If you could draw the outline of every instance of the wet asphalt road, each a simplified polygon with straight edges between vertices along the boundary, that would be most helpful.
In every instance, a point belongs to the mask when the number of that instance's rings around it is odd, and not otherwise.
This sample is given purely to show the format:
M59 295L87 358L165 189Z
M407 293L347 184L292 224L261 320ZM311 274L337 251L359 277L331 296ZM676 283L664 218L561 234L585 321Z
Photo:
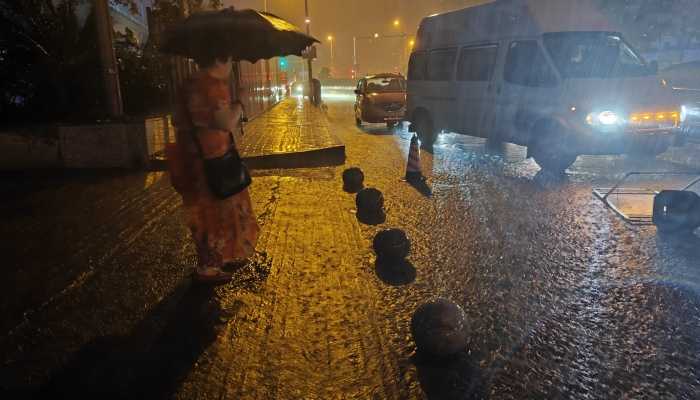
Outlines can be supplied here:
M685 167L658 160L617 157L580 157L562 181L543 174L532 160L524 160L526 149L508 144L495 151L486 148L482 140L454 134L443 134L431 154L423 152L422 163L434 195L421 203L391 202L391 213L407 216L411 221L403 224L414 239L415 251L411 259L417 266L421 289L390 292L398 314L408 318L411 308L405 305L409 298L420 302L421 295L444 296L460 304L466 311L471 329L470 355L449 364L418 366L418 377L428 398L486 397L491 398L700 398L700 236L668 237L658 236L654 227L638 227L624 223L591 194L592 187L607 187L628 171L687 171ZM381 125L364 127L358 140L385 142L366 146L360 165L386 162L378 153L383 147L398 145L405 153L410 135L405 129L385 138L386 130ZM330 105L330 118L352 131L352 107L339 99ZM681 178L632 179L632 187L673 188L684 183ZM640 198L625 206L647 211L652 198ZM629 198L615 198L619 205Z
M257 172L252 196L263 230L260 256L232 285L209 292L189 288L186 276L193 252L179 214L177 197L161 174L74 180L31 195L28 200L4 205L16 215L4 228L5 246L13 271L3 283L3 333L0 348L4 352L0 388L40 385L45 394L81 391L85 384L133 399L147 393L151 398L314 399L453 399L476 398L507 399L694 399L700 397L700 236L663 237L653 227L628 226L590 194L593 187L608 185L629 170L682 170L678 165L656 160L638 160L621 157L581 157L563 180L546 176L516 145L487 150L482 140L453 134L442 135L432 153L422 152L422 169L428 180L427 188L414 188L402 181L410 134L404 129L388 130L380 125L355 128L351 100L346 92L327 93L328 114L334 134L346 143L348 159L345 167ZM433 362L417 355L410 334L410 316L421 303L442 296L462 305L468 317L468 351L451 360ZM341 192L340 173L349 165L363 168L367 185L381 189L386 199L387 221L378 227L355 221L352 196ZM397 269L377 263L369 248L374 233L389 226L405 229L414 243L410 263ZM643 185L658 187L681 182L645 181ZM60 224L61 230L47 229L46 224Z

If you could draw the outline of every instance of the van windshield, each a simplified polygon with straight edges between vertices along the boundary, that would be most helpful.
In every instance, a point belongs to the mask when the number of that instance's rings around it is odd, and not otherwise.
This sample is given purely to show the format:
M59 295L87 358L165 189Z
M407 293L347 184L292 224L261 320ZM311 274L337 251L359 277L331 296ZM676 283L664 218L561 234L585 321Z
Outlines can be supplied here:
M544 34L544 44L563 78L613 78L652 75L652 71L630 46L629 47L619 35L599 32L561 32Z
M406 89L405 80L400 78L372 78L367 80L367 92L404 92Z

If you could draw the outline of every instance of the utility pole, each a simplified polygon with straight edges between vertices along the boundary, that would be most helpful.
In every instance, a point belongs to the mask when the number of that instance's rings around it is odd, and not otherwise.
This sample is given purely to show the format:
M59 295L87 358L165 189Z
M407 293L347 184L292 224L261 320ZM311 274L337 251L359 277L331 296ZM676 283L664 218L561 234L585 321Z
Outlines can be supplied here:
M353 79L356 79L358 74L357 55L357 37L353 35Z
M335 64L334 59L334 40L335 40L334 36L330 35L327 38L330 43L330 71L332 76L333 74Z
M313 101L314 91L312 61L311 51L308 58L308 75L309 85L310 91L309 90L310 97ZM309 0L305 0L305 19L307 35L311 35L310 29L310 25L311 21L309 16L308 1Z
M113 45L113 29L108 7L107 0L96 0L94 3L94 9L98 40L98 44L103 80L103 93L108 115L113 118L123 116L123 105L121 95L117 63Z
M271 74L270 61L269 59L265 59L264 64L265 68L266 86L266 93L268 96L272 93ZM264 12L268 12L268 1L264 0Z

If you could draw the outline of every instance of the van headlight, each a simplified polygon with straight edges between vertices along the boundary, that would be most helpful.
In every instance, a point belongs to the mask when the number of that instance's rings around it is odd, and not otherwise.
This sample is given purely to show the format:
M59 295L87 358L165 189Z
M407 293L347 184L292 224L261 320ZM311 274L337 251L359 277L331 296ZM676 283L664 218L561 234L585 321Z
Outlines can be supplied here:
M595 112L591 113L587 115L586 120L587 123L592 126L605 127L609 128L617 126L622 124L623 120L620 115L614 112L615 111L609 111Z

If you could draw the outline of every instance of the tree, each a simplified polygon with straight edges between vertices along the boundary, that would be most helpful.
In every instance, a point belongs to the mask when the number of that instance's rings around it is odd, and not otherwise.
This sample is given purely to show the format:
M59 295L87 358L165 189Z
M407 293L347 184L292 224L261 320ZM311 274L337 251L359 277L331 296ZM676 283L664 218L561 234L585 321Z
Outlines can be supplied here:
M15 111L25 110L38 119L45 117L53 117L65 110L71 99L80 95L83 90L88 90L93 83L89 78L93 76L97 77L96 52L94 25L90 23L81 28L76 15L77 8L86 0L65 0L61 1L43 0L28 0L22 1L0 0L0 46L3 50L3 61L0 65L0 91L3 101L0 110L4 117L19 116Z
M78 10L91 4L91 0L0 0L0 118L4 121L18 120L22 121L63 120L73 118L97 118L102 114L100 74L94 18L88 17L85 24L81 25L77 15ZM162 68L168 65L167 58L158 54L156 41L150 41L144 49L128 48L117 48L121 71L128 78L125 95L126 101L147 101L136 92L127 92L133 88L138 91L147 88L160 88L164 77L169 73ZM169 24L189 12L194 12L205 8L221 6L221 0L154 0L153 15L163 24ZM130 6L133 11L137 10L135 0L109 0L114 3ZM155 106L147 103L136 107L125 103L127 110L142 110Z

